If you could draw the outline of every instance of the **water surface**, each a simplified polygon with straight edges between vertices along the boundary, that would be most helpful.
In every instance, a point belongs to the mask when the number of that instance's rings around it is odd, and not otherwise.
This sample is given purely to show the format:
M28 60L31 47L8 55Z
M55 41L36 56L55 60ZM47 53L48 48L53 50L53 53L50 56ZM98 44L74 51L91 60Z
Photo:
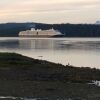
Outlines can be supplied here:
M100 38L27 38L9 37L2 37L4 38L0 38L0 52L14 52L22 54L26 56L27 56L39 59L46 60L58 63L60 63L65 64L63 65L69 64L80 67L82 66L87 67L93 67L100 68Z

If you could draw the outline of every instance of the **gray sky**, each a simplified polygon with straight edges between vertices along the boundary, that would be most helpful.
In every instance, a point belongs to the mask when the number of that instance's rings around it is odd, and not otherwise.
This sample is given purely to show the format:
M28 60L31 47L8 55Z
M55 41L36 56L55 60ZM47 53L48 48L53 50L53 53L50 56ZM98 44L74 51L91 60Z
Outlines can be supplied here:
M0 23L5 22L34 22L51 23L95 23L95 21L100 20L100 0L1 0L0 3Z

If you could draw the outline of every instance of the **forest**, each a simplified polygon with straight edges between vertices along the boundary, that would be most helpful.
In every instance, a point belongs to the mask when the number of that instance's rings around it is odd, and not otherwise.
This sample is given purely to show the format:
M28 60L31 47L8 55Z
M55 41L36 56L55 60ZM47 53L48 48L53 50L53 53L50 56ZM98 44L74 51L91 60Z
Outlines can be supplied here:
M37 28L42 29L47 29L54 28L54 29L59 31L63 34L64 34L65 37L100 37L100 25L90 24L51 24L53 25L49 24L37 24L37 27L35 28L39 29Z
M70 23L62 24L49 24L37 23L31 22L29 23L6 23L0 24L0 36L3 37L1 36L5 37L3 36L10 37L14 37L19 35L17 34L21 31L23 31L31 29L33 27L35 27L35 29L45 29L43 30L47 29L51 29L52 28L59 31L63 34L64 34L64 37L100 37L100 25L90 24L68 24Z

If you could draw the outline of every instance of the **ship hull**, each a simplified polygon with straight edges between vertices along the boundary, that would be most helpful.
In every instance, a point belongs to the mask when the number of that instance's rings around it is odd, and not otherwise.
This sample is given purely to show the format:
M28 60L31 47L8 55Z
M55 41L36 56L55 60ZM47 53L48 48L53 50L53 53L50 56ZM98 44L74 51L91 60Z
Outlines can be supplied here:
M52 36L44 35L40 35L36 36L38 35L34 36L24 35L20 35L20 37L32 37L41 38L45 38L54 37Z

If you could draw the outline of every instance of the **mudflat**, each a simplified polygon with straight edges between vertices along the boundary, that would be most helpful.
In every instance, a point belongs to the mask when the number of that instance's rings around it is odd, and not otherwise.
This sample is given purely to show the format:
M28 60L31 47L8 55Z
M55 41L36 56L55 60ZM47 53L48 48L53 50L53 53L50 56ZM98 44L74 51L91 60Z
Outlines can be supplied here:
M0 53L0 96L12 96L17 97L40 98L46 98L49 100L63 100L67 99L74 100L100 100L100 87L92 84L87 84L92 82L92 80L100 80L100 70L98 69L86 67L81 67L81 68L68 65L65 66L60 64L56 64L51 62L35 59L34 59L20 55L21 54L9 53Z

